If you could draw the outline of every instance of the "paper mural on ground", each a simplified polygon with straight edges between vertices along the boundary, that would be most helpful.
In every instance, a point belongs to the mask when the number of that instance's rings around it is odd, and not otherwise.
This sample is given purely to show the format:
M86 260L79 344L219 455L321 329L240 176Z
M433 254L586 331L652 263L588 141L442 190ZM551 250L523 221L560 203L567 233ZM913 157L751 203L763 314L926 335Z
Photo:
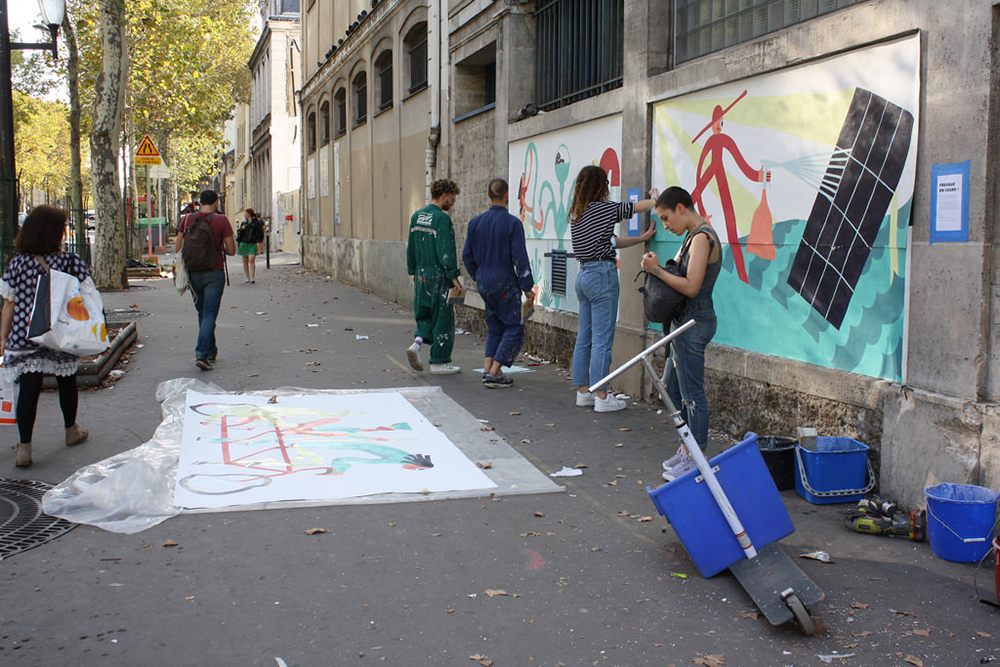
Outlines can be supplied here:
M654 104L652 182L658 188L678 184L692 193L696 209L712 223L724 246L722 269L713 294L719 324L714 342L899 382L903 379L907 235L915 181L920 83L920 39L916 36L689 94ZM660 230L651 245L663 260L674 256L680 240Z
M187 508L214 508L287 500L324 500L387 493L413 493L494 488L495 484L398 392L382 392L360 395L314 395L273 397L207 394L188 391L174 504Z

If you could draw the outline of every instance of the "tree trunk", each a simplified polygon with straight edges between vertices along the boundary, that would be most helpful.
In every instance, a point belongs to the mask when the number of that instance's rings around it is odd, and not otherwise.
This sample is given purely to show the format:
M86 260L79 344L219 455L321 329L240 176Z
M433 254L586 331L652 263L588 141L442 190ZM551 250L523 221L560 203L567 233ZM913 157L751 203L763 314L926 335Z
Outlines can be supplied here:
M76 235L78 252L85 247L86 232L85 213L83 203L81 167L81 144L80 121L81 115L79 85L79 57L74 29L68 13L64 17L62 28L68 51L67 73L70 103L69 123L70 127L70 164L71 168L70 183L70 209L76 220Z
M118 164L118 154L122 125L125 89L128 67L125 37L125 21L123 0L99 0L99 26L102 48L102 66L96 81L91 140L91 157L95 207L97 218L100 222L96 227L92 273L98 288L121 289L127 287L126 268L126 243Z

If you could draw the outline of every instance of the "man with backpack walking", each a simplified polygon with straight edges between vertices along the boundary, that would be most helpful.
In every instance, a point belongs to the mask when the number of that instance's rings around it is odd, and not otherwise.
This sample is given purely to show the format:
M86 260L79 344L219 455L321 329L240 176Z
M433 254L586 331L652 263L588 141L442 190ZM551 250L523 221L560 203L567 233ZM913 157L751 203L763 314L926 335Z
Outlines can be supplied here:
M226 216L218 213L218 194L212 190L205 190L200 193L200 210L185 217L180 223L175 240L175 252L179 254L187 270L195 307L198 313L199 331L195 351L196 365L203 370L212 370L218 353L215 335L216 322L226 282L226 255L235 255L236 251L232 225Z

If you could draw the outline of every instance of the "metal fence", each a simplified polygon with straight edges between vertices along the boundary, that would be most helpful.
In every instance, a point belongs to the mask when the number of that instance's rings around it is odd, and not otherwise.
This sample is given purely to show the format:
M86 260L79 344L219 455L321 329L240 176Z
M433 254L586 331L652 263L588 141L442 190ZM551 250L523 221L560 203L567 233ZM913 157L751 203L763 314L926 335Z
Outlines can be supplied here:
M544 110L551 110L622 86L624 23L624 0L552 0L535 11L536 47L535 84L537 105Z

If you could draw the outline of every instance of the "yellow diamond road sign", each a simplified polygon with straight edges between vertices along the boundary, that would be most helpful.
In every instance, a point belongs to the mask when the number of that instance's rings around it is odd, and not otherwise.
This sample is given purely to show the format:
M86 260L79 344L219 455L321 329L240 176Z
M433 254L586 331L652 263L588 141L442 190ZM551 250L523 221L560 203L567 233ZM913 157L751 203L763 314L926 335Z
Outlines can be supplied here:
M163 163L159 152L150 137L147 134L140 143L135 155L135 163L142 165L158 165Z

